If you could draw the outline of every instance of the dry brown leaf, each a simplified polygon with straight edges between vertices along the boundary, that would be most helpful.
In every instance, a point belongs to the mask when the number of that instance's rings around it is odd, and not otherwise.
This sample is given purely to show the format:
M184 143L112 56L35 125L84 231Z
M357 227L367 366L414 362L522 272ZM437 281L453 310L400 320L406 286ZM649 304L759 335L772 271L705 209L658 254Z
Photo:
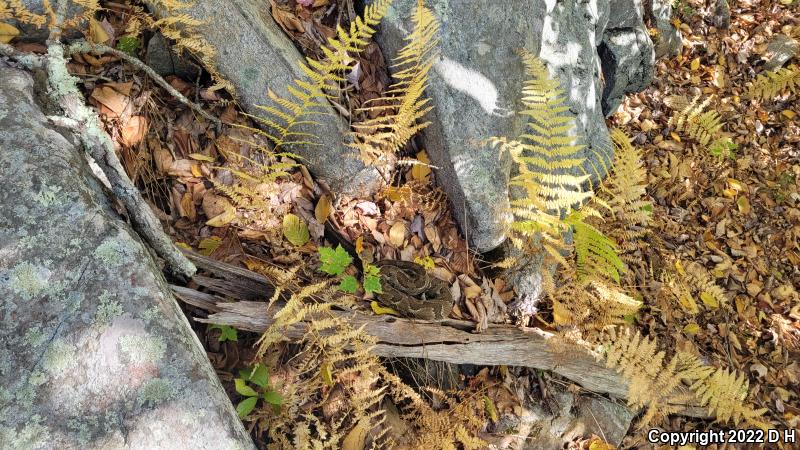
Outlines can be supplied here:
M111 37L104 27L94 18L90 18L89 23L89 40L94 43L100 44L104 44L111 40Z
M330 197L326 194L323 194L318 201L314 211L316 220L321 224L325 223L330 215L332 209Z
M133 116L123 125L119 131L122 144L129 147L136 145L143 139L147 132L148 126L148 122L146 118L142 116Z
M400 222L395 222L391 227L389 231L389 241L393 246L397 247L401 247L405 241L406 233L406 227L404 223Z

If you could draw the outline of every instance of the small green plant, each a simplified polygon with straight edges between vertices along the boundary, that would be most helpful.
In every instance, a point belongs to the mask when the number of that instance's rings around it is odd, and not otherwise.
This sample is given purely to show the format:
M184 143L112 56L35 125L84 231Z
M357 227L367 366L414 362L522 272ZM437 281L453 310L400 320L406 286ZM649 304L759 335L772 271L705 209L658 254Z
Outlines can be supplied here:
M218 341L221 342L229 341L233 342L237 342L238 340L237 330L231 326L225 325L220 325L214 324L209 327L209 330L215 330L215 329L220 331L220 336L218 337Z
M277 408L282 404L283 400L282 396L272 388L269 382L269 372L266 366L260 363L251 368L239 371L240 377L234 379L236 392L245 397L237 406L237 412L240 418L245 419L255 407L259 399L261 399ZM256 388L251 387L252 383Z
M328 247L319 247L320 260L322 264L319 270L329 275L338 276L342 276L338 288L342 291L348 293L355 293L359 287L359 281L352 275L343 273L352 263L353 259L340 244L335 249ZM380 278L380 268L365 262L363 265L363 287L366 293L382 293Z

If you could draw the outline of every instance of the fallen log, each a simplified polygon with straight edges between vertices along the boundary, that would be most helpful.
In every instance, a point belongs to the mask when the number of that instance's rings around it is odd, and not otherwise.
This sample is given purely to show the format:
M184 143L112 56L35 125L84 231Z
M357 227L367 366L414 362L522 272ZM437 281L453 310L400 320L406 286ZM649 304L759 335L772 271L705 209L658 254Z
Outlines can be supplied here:
M584 348L554 340L554 334L533 328L521 328L509 325L491 325L481 334L472 333L475 323L449 319L440 323L369 314L358 311L333 311L332 313L345 319L355 327L363 327L364 331L378 340L373 350L378 356L423 358L459 364L524 366L553 372L574 382L589 391L626 399L628 385L624 378L612 369L608 368L591 353ZM199 322L233 326L238 329L262 333L273 323L272 316L282 305L279 301L269 309L264 301L241 301L231 302L219 296L184 287L172 285L172 289L177 299L211 313L207 318L194 318ZM270 297L274 291L269 279L253 272L188 252L189 258L197 267L218 277L214 283L207 282L207 276L201 279L203 287L229 297L234 285L250 293L261 291L264 299ZM305 331L304 326L300 324L285 332L288 339L300 339ZM689 405L683 415L698 417L707 417L704 409Z

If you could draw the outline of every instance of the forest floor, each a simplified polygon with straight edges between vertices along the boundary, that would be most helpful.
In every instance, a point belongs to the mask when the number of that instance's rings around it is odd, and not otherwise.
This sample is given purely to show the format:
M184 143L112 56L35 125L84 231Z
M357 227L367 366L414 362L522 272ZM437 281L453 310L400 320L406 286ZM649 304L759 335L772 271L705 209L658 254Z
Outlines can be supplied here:
M779 1L739 1L732 6L730 29L720 30L713 27L711 11L699 3L679 0L676 17L685 41L681 56L659 60L653 85L642 93L629 96L608 124L622 128L641 151L649 176L648 194L654 206L652 230L636 267L630 267L626 280L645 304L635 322L646 335L657 336L665 350L681 349L702 356L707 362L744 373L750 382L750 401L758 408L767 408L767 420L782 428L800 428L800 299L796 288L800 285L800 111L796 95L783 95L771 101L749 101L745 91L769 57L768 45L777 33L800 38L796 1L789 5ZM428 261L435 276L448 282L458 301L451 316L482 324L507 321L505 306L515 295L501 277L487 275L486 264L468 247L436 185L430 169L422 165L404 168L394 175L392 188L372 198L341 199L334 209L329 197L303 168L260 188L261 199L239 209L240 215L207 223L231 208L231 202L214 187L226 175L216 170L228 153L249 153L255 136L247 129L225 125L220 131L175 101L143 75L111 57L77 56L69 69L81 79L89 101L97 107L116 143L124 165L179 243L222 261L238 265L254 259L283 267L302 266L306 279L318 277L318 247L325 245L324 221L329 220L341 235L374 260L393 259ZM677 95L690 99L699 96L721 115L725 131L737 146L732 156L716 156L678 132L669 123ZM196 324L195 328L233 399L238 400L232 385L236 372L251 363L256 335ZM325 1L317 1L314 8L272 8L276 20L308 55L317 53L323 36L333 36L336 13ZM360 59L359 92L339 107L352 115L365 100L378 97L389 83L381 50L373 43ZM223 93L209 89L210 81L166 78L183 95L197 100L228 124L253 125ZM723 289L727 301L721 303L704 291L681 295L680 278L687 270L705 273L713 284ZM92 32L113 42L125 27L124 5L111 7ZM307 224L310 240L298 246L283 238L282 217L293 212ZM695 419L675 415L664 428L676 430L708 427ZM632 427L624 446L644 446L644 436ZM544 310L532 323L551 330L552 313ZM507 380L509 372L496 368L480 376ZM425 161L425 152L414 146L407 153ZM44 50L28 45L26 50Z

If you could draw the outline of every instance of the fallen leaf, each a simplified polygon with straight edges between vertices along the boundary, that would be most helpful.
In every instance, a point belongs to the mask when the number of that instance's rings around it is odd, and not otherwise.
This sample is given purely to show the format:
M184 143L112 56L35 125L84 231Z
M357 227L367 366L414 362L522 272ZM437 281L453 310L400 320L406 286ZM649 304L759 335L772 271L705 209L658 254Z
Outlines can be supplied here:
M133 116L121 127L120 132L121 143L126 146L129 147L136 145L143 139L147 132L148 123L146 118L142 116Z
M199 153L192 153L188 155L188 156L193 159L201 161L214 162L215 160L213 157Z
M236 210L233 206L229 206L224 212L213 217L206 222L206 225L214 227L222 227L232 222L236 217Z
M301 246L308 242L310 239L309 231L307 225L297 216L293 214L287 214L283 220L283 234L289 242L296 246Z
M15 27L9 24L0 22L0 43L6 44L10 42L14 38L20 34L20 31Z
M745 214L749 214L750 210L751 210L750 205L750 204L747 198L743 196L742 196L737 199L737 206L740 213Z
M382 306L376 301L372 301L370 305L374 313L378 315L383 315L387 314L392 315L399 316L399 313L395 310L389 307Z
M331 211L331 202L330 198L327 194L323 194L318 201L315 207L315 217L318 223L324 224L330 215Z
M696 323L692 322L683 327L683 332L688 336L693 336L697 334L701 330L700 326Z
M107 43L111 38L111 37L101 24L94 18L90 18L89 23L89 38L91 42L101 44Z
M342 442L341 450L364 450L368 431L369 431L369 423L366 419L362 419L347 435ZM277 8L273 7L273 11Z
M700 58L698 57L691 61L690 65L690 69L693 71L695 71L699 69L700 65Z
M423 164L414 164L411 170L411 174L414 179L422 181L426 179L431 172L431 168L427 165L430 164L430 160L425 150L422 150L416 154L416 158Z
M794 119L794 116L795 118L797 114L793 111L788 109L784 110L780 113L789 119Z
M389 241L393 246L397 247L401 247L405 240L406 232L406 228L404 223L400 222L396 222L389 230Z

